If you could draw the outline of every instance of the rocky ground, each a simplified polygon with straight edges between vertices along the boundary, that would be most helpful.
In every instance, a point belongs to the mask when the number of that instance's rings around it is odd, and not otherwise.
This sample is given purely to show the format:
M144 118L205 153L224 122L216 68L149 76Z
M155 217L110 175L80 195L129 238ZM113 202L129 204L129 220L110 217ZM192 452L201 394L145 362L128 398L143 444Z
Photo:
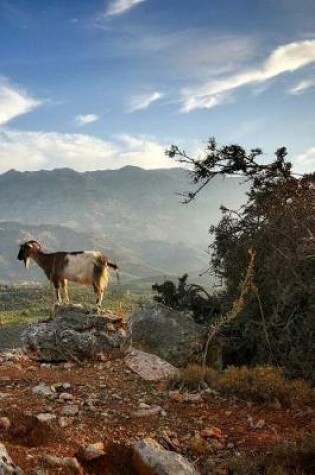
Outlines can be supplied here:
M37 362L20 353L5 353L0 359L0 440L5 446L14 463L27 473L40 475L62 473L122 475L159 472L145 472L135 466L135 444L148 436L170 452L183 455L202 474L227 474L228 461L244 452L255 454L268 453L277 443L289 441L306 435L314 431L313 411L308 407L293 407L289 409L257 406L234 399L225 399L209 389L197 394L184 394L169 390L164 381L147 381L128 367L124 357L118 352L113 351L108 358L90 363L61 363L57 365ZM21 473L14 469L3 473ZM194 473L187 470L179 473Z

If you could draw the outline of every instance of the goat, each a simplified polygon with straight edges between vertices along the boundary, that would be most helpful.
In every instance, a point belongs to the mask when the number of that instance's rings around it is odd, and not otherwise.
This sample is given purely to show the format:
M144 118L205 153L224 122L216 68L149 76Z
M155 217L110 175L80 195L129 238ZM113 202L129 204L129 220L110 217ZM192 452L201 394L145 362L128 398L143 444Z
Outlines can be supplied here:
M108 266L112 268L117 272L119 270L117 265L109 261L106 255L99 252L93 251L60 252L50 253L43 252L40 244L34 240L30 240L20 245L20 249L18 254L17 259L24 262L27 269L32 258L43 270L47 277L54 286L56 294L56 303L62 303L61 289L63 290L65 302L69 303L68 288L68 281L71 281L87 285L92 285L97 298L95 306L100 307L102 302L104 293L107 287L109 279L108 270Z

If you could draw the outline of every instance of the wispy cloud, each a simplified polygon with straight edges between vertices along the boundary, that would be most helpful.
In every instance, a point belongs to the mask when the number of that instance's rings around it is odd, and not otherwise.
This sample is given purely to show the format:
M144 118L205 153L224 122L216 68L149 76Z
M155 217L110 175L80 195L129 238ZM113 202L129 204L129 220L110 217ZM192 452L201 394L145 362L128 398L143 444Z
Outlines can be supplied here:
M145 1L147 0L113 0L109 5L106 11L106 15L111 16L120 15L126 12L132 8Z
M42 101L36 99L30 96L25 90L20 88L16 86L11 85L5 78L0 79L0 125L4 125L16 117L31 111L41 105Z
M306 80L302 80L296 84L293 88L291 88L288 92L293 95L298 95L304 93L306 90L315 86L315 79L304 79Z
M160 143L154 138L145 136L119 135L115 139L105 140L92 135L84 134L66 134L54 132L27 132L4 128L0 132L0 173L12 168L20 170L28 170L49 169L65 167L69 167L79 171L103 169L116 169L126 165L134 165L149 169L174 167L174 161L164 154L166 146Z
M224 77L220 79L211 81L195 89L186 89L182 91L182 98L183 104L182 111L186 113L196 109L209 108L216 106L224 102L234 90L246 85L261 83L286 72L293 72L311 63L315 62L315 40L304 40L306 41L295 42L284 45L277 48L270 54L260 67L249 69L234 75Z
M155 91L148 94L145 94L137 95L132 98L131 97L130 103L127 109L127 112L133 113L134 112L148 108L153 102L155 102L163 97L164 96L163 92Z
M75 122L77 126L83 126L94 122L98 120L99 118L99 116L95 114L80 114L75 117Z
M310 148L303 153L298 156L292 163L293 163L294 170L301 173L310 173L314 172L315 168L315 146Z

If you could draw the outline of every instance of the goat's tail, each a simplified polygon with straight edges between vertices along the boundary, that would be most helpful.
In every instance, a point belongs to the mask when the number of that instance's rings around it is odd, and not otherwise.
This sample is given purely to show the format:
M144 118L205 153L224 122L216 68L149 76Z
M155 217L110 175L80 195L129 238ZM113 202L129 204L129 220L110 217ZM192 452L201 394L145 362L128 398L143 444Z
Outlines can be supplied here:
M120 281L120 277L119 272L120 270L117 264L113 263L108 261L107 264L107 265L115 270L117 282L119 285Z

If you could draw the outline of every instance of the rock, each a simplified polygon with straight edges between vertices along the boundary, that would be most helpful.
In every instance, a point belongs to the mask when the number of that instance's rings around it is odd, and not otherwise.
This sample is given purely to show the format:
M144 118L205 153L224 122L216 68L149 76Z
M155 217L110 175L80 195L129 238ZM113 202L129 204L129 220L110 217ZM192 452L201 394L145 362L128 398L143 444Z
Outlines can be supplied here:
M55 414L47 413L41 413L37 415L36 414L36 418L41 422L48 423L57 418Z
M52 395L56 393L55 392L54 388L51 387L46 385L45 383L40 383L40 384L34 387L33 388L31 393L45 397L53 396Z
M138 409L140 410L135 411L132 413L134 417L145 417L160 414L162 414L163 410L161 406L147 406L149 407Z
M7 451L5 446L0 442L0 475L23 475L24 471L20 468L15 465L9 455Z
M83 475L84 472L77 459L73 457L58 457L50 455L44 455L41 459L43 466L49 468L62 468L66 469L72 473L75 474L79 475Z
M166 361L157 356L153 354L149 354L139 350L133 350L130 354L125 357L125 362L126 366L147 381L156 381L176 376L178 374L178 370L172 365Z
M63 428L67 427L71 424L71 420L67 417L61 417L58 419L58 423L61 428Z
M133 465L135 470L138 475L198 475L198 473L192 464L179 454L166 450L158 443L154 439L146 438L137 442L133 447Z
M60 400L69 401L74 399L74 396L72 394L64 392L59 395L59 398Z
M88 444L81 446L78 451L76 455L79 460L86 462L88 462L97 458L105 454L104 448L104 443L100 442L97 443L89 444Z
M22 340L25 346L27 352L33 359L37 359L46 363L55 362L61 362L82 361L88 359L94 359L98 353L108 354L114 349L119 349L126 339L118 330L124 325L121 318L105 312L97 313L92 313L81 306L71 305L59 306L56 311L56 317L52 320L44 322L40 322L28 325L22 335ZM106 327L110 324L110 331Z
M79 407L76 405L67 405L63 407L61 411L62 416L72 417L76 416L79 412Z
M207 328L201 325L196 324L190 315L171 309L159 303L153 303L148 305L131 316L129 320L132 328L132 338L134 347L156 355L177 367L186 366L191 360L191 355L198 351L198 355L206 340Z
M222 438L222 432L220 428L213 426L201 430L200 434L202 438L215 438L219 439Z
M9 418L7 417L1 417L0 420L0 431L6 431L10 428L11 424L11 422Z
M259 419L255 426L255 428L260 429L262 429L265 425L265 421L263 419Z

